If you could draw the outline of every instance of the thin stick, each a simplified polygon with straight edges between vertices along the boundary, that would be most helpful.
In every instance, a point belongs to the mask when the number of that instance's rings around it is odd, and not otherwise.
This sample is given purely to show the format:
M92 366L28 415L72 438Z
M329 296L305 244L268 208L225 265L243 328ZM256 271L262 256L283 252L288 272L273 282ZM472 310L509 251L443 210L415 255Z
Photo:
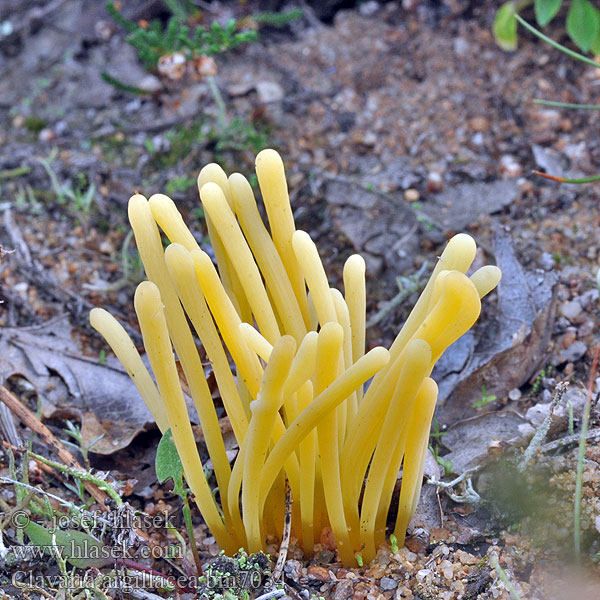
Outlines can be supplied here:
M79 471L86 473L82 467L75 458L43 423L27 408L4 386L0 385L0 399L27 427L38 435L41 439L58 457L67 467ZM83 485L86 489L104 510L108 511L108 506L104 503L108 498L107 494L90 481L84 481Z
M594 383L600 356L600 346L596 346L594 350L593 358L588 382L586 400L582 422L580 443L579 444L574 509L574 543L575 559L578 566L581 562L581 509L582 489L583 471L586 443L586 436L589 425L590 414Z
M545 178L559 183L580 184L589 183L594 182L600 180L600 175L593 176L581 178L567 178L550 174L544 173L533 169L532 173Z
M292 513L292 498L290 485L288 480L286 478L285 515L282 540L277 561L272 576L273 580L277 580L281 577L286 560L288 551L291 531Z

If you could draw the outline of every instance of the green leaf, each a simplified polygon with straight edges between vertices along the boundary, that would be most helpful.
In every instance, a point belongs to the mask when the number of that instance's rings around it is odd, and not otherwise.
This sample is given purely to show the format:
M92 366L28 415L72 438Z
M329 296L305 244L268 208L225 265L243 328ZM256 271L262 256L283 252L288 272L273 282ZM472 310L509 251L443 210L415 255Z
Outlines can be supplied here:
M595 56L596 56L600 55L600 28L599 31L595 39L590 48L590 52Z
M503 49L507 51L514 51L517 47L517 22L515 18L515 4L511 1L501 6L496 15L493 26L493 33L497 44Z
M557 13L561 6L563 0L535 0L534 4L535 16L538 24L543 27L547 25L554 17Z
M99 568L114 562L114 558L111 554L110 548L86 533L75 530L55 530L54 535L55 546L59 548L63 557L73 566L83 568ZM36 523L30 521L24 528L32 543L51 555L53 543L53 532Z
M566 29L570 37L583 52L588 52L596 40L600 27L600 12L587 0L573 0L568 12L566 22Z
M162 483L169 478L173 479L174 485L174 493L181 496L183 492L183 467L177 449L173 440L171 428L162 436L158 446L155 463L156 474L159 482Z

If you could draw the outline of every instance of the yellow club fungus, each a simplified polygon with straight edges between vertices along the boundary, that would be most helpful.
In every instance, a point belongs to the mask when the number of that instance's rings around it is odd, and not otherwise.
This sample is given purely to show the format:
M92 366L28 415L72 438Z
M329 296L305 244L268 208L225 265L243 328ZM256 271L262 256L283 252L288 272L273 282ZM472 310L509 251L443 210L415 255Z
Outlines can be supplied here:
M480 314L481 299L498 285L501 274L495 266L486 266L467 277L477 247L470 235L458 234L449 241L416 305L388 351L378 346L365 353L366 284L364 259L355 254L346 261L343 271L344 293L330 287L318 250L308 233L295 229L282 160L274 150L263 150L256 158L256 171L269 225L263 224L250 183L239 173L228 177L218 165L205 165L197 181L217 265L198 245L172 200L159 193L148 200L136 193L129 202L129 216L148 279L138 287L134 302L155 383L122 327L103 309L93 309L90 319L128 371L162 431L171 429L187 480L203 516L220 546L229 553L243 546L250 551L264 550L266 537L280 535L285 507L285 478L292 491L292 531L299 544L309 556L324 527L332 527L342 563L352 567L357 553L370 562L390 526L401 543L419 498L430 425L437 397L437 386L429 375L444 350L472 326ZM200 340L212 365L222 401L240 450L232 468L227 459L216 412L204 375L195 340ZM174 356L180 361L199 417L219 489L217 500L211 492L194 440ZM403 471L395 523L387 522L398 472ZM164 252L160 231L172 242Z

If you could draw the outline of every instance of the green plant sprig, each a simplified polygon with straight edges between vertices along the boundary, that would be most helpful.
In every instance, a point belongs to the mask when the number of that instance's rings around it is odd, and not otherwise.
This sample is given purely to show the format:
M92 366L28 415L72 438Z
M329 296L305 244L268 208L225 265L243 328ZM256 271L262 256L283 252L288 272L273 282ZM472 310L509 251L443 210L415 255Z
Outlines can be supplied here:
M570 109L587 110L600 110L600 105L594 104L586 104L568 103L555 101L551 101L542 99L533 99L532 102L536 104L553 107L560 108Z
M531 25L519 15L515 14L515 19L530 32L545 42L569 56L596 68L599 68L599 64L592 59L585 56L575 51L571 50L565 46L553 40Z

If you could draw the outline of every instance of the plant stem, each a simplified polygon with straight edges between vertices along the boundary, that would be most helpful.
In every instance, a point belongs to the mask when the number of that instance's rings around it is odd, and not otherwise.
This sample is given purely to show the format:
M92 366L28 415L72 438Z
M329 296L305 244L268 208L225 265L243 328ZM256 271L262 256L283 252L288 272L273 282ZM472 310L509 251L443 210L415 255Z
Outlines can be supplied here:
M218 111L217 118L219 129L224 129L228 124L228 118L226 106L220 91L216 82L214 76L208 76L206 79Z
M593 60L556 42L535 28L517 14L514 15L517 21L532 33L547 43L571 57L581 61L596 68L600 68L600 65Z
M600 110L600 105L594 104L589 104L567 103L555 101L551 101L542 99L533 99L532 102L536 104L548 106L552 107L572 109L589 110Z
M504 570L500 565L497 556L494 554L490 554L489 562L505 585L511 596L513 600L521 600L521 598Z
M194 533L190 507L188 499L188 494L186 493L181 495L183 502L183 515L186 528L198 576L202 576L203 572L202 565Z
M123 503L122 499L113 487L105 481L100 478L93 475L89 472L69 467L36 454L32 452L28 452L29 455L39 461L77 479L93 483L101 490L105 492L112 500L114 500L117 506L121 506Z
M561 183L578 184L589 183L594 182L600 180L600 175L582 178L566 178L552 175L535 170L533 170L532 173L539 176Z

